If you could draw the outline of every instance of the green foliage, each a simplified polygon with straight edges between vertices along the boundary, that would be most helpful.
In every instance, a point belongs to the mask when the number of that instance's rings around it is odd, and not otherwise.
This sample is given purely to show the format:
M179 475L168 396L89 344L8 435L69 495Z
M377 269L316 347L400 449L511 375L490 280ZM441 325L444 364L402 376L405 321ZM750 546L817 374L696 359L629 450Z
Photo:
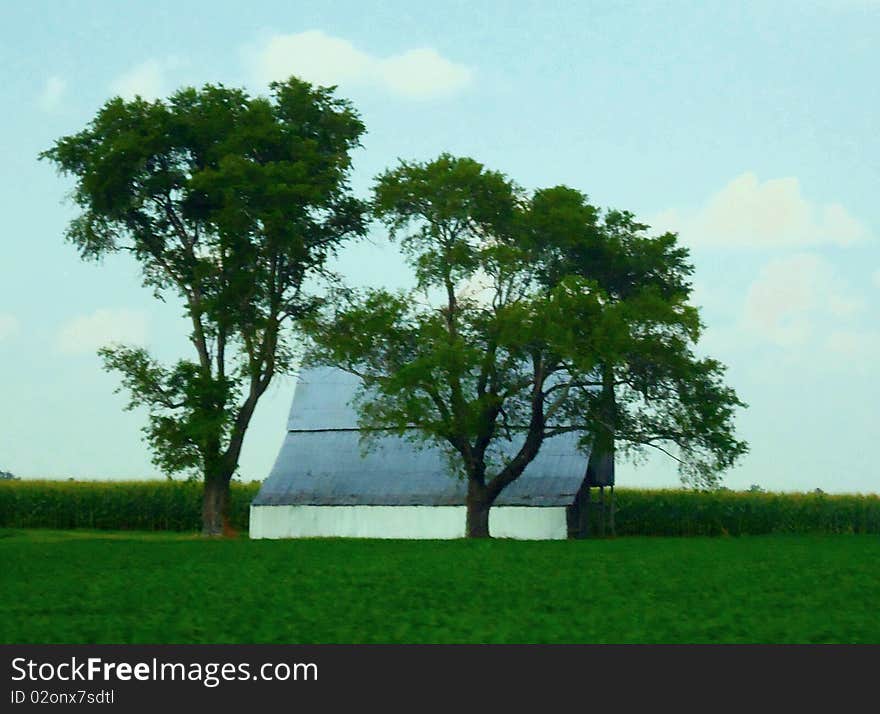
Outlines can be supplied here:
M616 489L617 517L617 535L677 536L726 535L732 536L817 533L826 534L880 534L880 495L829 495L821 493L770 493L751 490L744 492L724 490L709 491Z
M590 380L601 354L615 354L642 316L626 301L609 302L591 278L570 272L550 285L541 284L531 244L522 229L523 193L511 180L471 159L442 155L429 163L402 163L376 178L372 210L398 242L416 277L416 289L396 294L383 290L343 291L327 312L307 324L314 346L310 358L315 363L332 365L360 376L363 383L358 402L360 420L367 437L380 429L437 445L447 451L455 473L468 479L468 536L487 536L487 512L500 492L520 476L547 438L587 428L583 415L586 397L577 386Z
M374 215L385 223L392 238L399 239L402 249L414 266L419 287L425 289L466 280L484 265L487 241L510 234L515 217L520 190L503 174L488 169L473 159L455 157L445 153L433 161L424 163L400 161L397 167L383 173L376 179L372 207Z
M737 492L725 490L709 491L615 489L617 534L624 536L738 536L787 533L860 534L880 534L880 497L873 495L831 495L818 492L798 493ZM20 480L0 482L0 528L84 528L110 530L194 531L199 527L201 494L198 484L190 481L61 481ZM259 482L231 483L231 525L244 532L248 528L249 506L259 487Z
M674 232L650 237L647 225L638 222L630 212L612 210L604 212L589 204L587 196L563 185L535 192L525 208L518 230L534 261L541 283L552 288L576 275L594 282L612 305L620 305L623 324L628 325L624 340L601 341L594 380L583 384L582 416L591 426L586 438L592 457L613 459L616 448L638 459L652 446L678 458L682 480L691 486L710 487L717 485L720 473L734 464L748 450L745 442L736 438L733 422L736 410L746 406L724 382L725 366L713 359L698 359L693 352L702 330L697 308L689 304L693 269L687 249L680 245Z
M21 480L0 483L0 528L31 528L170 531L195 531L201 527L202 494L200 485L191 481L73 481ZM229 515L231 524L235 529L247 530L249 517L249 506L260 484L232 482L231 486Z
M230 540L205 542L188 535L31 531L0 534L0 576L0 643L625 643L786 643L805 642L880 643L877 597L880 592L880 538L853 536L772 536L741 538L621 538L613 540L560 542L484 541L375 541L332 539L281 541Z
M141 349L114 347L101 351L107 368L119 372L134 404L147 407L151 419L146 431L157 465L167 472L192 471L224 486L235 472L244 436L257 402L275 374L291 370L299 344L288 327L315 308L317 299L307 291L312 281L326 275L325 262L345 239L364 233L363 205L351 196L348 184L352 153L365 129L350 103L334 96L334 91L291 78L271 85L270 97L250 96L245 91L217 85L182 89L161 101L111 99L82 132L58 139L42 156L76 181L73 197L80 213L68 226L67 237L85 259L99 259L110 253L127 252L140 263L144 283L162 300L170 294L182 300L197 358L164 368ZM205 526L214 533L222 503Z
M118 346L98 350L106 369L119 372L122 376L122 385L129 394L128 410L144 406L152 409L150 420L144 431L154 451L154 463L167 474L198 469L203 465L203 446L212 440L221 441L229 438L235 416L235 406L240 396L240 386L235 380L206 374L197 363L187 360L180 360L171 368L162 367L144 348Z

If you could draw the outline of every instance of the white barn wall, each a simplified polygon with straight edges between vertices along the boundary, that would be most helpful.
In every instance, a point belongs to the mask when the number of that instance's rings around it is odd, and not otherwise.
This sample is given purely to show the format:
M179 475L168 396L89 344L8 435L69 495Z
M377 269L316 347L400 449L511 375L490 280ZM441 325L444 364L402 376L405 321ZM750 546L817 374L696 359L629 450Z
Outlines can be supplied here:
M340 506L281 505L277 506L250 506L250 538L345 537L416 539L445 539L464 538L465 532L466 510L464 506ZM534 540L567 538L566 507L535 507L497 506L490 510L490 534L495 537Z
M566 511L566 507L535 507L500 506L491 508L489 521L490 533L493 537L532 540L566 539L568 535Z

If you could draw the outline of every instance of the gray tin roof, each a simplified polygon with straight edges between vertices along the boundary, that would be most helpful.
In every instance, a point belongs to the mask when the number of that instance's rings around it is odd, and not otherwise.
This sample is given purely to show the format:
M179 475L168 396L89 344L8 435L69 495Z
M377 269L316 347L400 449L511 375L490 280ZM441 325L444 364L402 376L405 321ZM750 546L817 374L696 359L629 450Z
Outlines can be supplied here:
M359 384L356 377L334 369L320 368L302 373L296 387L288 423L288 432L274 466L252 505L461 505L465 503L466 483L452 476L447 458L438 447L422 448L408 440L392 435L380 437L374 449L362 455L355 413L349 402ZM584 477L587 460L585 453L577 449L577 434L564 434L545 441L538 455L519 478L502 492L494 505L562 506L572 503ZM499 442L503 453L514 455L521 443Z

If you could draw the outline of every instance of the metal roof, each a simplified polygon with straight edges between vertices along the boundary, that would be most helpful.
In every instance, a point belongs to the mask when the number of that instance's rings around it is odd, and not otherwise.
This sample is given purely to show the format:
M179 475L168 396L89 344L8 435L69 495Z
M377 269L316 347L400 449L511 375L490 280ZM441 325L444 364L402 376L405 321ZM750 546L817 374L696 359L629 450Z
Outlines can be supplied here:
M322 368L302 372L295 390L285 440L271 472L254 500L252 505L464 505L466 492L466 481L453 476L446 455L439 447L422 447L404 438L392 435L382 436L368 454L362 454L355 412L349 403L358 386L358 378L338 370ZM587 461L586 453L577 449L577 434L564 434L545 441L538 455L519 478L501 493L494 505L562 506L572 503L584 477ZM512 456L519 450L520 441L499 441L500 456Z

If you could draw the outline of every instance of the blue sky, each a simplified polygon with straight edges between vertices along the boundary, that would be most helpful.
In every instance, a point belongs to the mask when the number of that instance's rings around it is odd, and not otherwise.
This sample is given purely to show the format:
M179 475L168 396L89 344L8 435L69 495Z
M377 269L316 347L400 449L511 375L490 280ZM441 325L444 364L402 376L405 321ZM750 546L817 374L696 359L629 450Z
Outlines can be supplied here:
M472 156L530 188L566 183L587 192L598 205L629 209L658 229L675 229L694 252L696 294L708 329L700 349L729 365L729 382L750 406L737 421L753 451L724 480L731 488L878 492L880 349L880 163L879 2L868 0L781 2L309 2L5 2L0 9L0 48L3 155L0 177L5 221L0 246L0 467L26 477L127 478L159 475L140 436L145 414L123 412L115 376L103 373L95 349L110 340L142 343L168 360L190 352L179 305L158 303L140 285L137 267L124 258L84 265L61 235L74 210L63 200L72 185L35 157L57 137L80 129L113 94L163 96L181 85L220 82L262 92L269 80L292 74L337 85L359 108L369 131L355 161L354 188L364 194L374 174L401 158L428 159L443 151ZM265 477L281 442L294 383L280 379L261 403L247 440L240 468L245 479ZM377 233L375 242L354 246L339 264L353 283L403 285L407 278L401 263ZM620 485L676 486L677 473L669 461L654 457L639 467L621 468Z

